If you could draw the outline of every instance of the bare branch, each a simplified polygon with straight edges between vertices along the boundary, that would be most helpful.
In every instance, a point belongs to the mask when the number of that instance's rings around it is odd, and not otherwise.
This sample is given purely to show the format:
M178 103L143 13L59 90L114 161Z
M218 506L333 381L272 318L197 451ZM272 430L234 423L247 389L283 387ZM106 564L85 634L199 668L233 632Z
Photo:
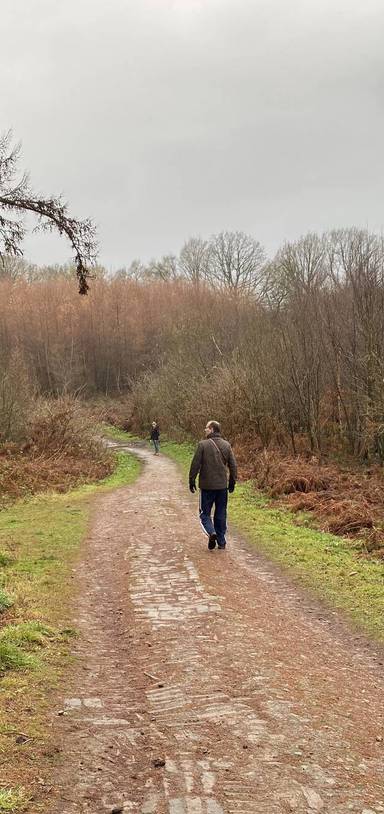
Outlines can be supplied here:
M247 296L260 294L264 278L265 256L264 250L259 242L242 232L223 232L212 237L209 246L209 260L207 274L212 283L229 292L234 296Z
M22 254L22 243L25 236L25 229L21 217L26 212L30 212L37 216L38 222L34 230L56 231L61 235L65 235L73 248L80 293L85 295L89 288L87 280L91 276L87 265L95 263L97 254L96 231L91 219L77 220L68 213L68 206L61 196L45 198L36 194L31 188L28 175L24 173L19 180L15 180L17 175L17 165L21 146L11 147L11 131L0 137L0 255L1 253L1 243L5 253L17 256ZM1 211L16 214L16 219L7 218Z

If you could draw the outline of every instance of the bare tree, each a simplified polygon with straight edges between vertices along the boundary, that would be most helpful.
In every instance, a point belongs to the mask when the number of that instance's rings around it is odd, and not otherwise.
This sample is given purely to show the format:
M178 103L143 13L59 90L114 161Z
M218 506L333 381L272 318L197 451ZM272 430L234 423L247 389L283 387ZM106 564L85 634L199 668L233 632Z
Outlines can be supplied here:
M175 280L178 277L177 260L175 255L170 254L168 255L163 255L160 260L151 260L144 273L144 277L163 280L167 282Z
M8 255L3 255L0 264L0 279L7 279L15 281L24 279L30 282L36 279L40 276L40 270L36 265L28 263L21 257L7 254Z
M96 253L95 228L89 219L81 221L69 216L68 207L61 196L45 198L35 193L30 185L29 176L25 173L18 177L18 161L20 153L20 145L12 146L11 141L12 133L8 133L0 137L0 255L2 249L5 254L16 256L22 255L22 244L26 231L22 218L23 213L30 212L36 215L38 220L36 230L56 231L61 235L66 235L74 252L74 258L79 285L79 293L86 294L89 288L87 280L89 276L87 265L95 261Z
M209 247L208 242L198 237L192 237L182 247L179 257L179 266L181 273L195 285L198 285L207 278L209 267Z
M326 377L320 327L320 307L327 277L326 250L326 238L310 233L294 243L286 243L278 253L273 263L274 293L273 300L278 307L275 314L276 328L281 338L282 348L286 367L289 372L289 385L286 389L287 395L292 385L294 394L294 401L299 404L303 427L308 436L312 451L320 450L322 442L322 397L326 388Z
M212 237L209 244L209 264L208 275L211 281L216 284L222 289L229 291L233 296L245 296L254 295L261 292L264 277L263 272L265 264L265 253L261 244L250 236L240 231L234 232L223 232Z
M320 290L325 282L328 273L326 261L327 243L325 236L319 236L314 233L310 233L293 243L286 243L278 252L273 262L273 280L275 292L275 299L280 302L298 294L302 296Z
M331 312L327 334L337 346L338 360L340 401L345 410L347 430L354 452L364 457L369 457L373 450L376 454L378 440L383 434L384 406L383 388L384 372L384 241L382 237L359 229L345 229L332 232L329 243L329 260L333 285L330 294L329 308Z
M145 276L146 272L146 267L138 257L131 262L130 266L126 269L122 269L116 272L115 278L119 278L117 277L138 281L142 280Z

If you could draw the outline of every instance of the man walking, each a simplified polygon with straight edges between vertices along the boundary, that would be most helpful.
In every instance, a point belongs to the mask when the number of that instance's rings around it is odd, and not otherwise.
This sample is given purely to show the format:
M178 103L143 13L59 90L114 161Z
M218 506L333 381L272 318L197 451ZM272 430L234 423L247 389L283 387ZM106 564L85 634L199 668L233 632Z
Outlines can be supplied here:
M150 438L153 443L155 451L155 455L159 454L160 434L159 428L157 422L153 420L151 427L151 433Z
M191 493L196 491L195 479L199 473L200 502L199 511L201 524L208 537L208 549L213 550L217 545L219 549L225 549L226 543L225 535L227 527L226 523L228 492L234 492L237 475L237 465L231 446L221 435L220 424L216 421L208 421L205 430L205 440L200 441L196 450L190 467L189 478L189 486ZM213 505L214 509L213 523L211 516ZM229 484L228 481L228 468L229 470Z

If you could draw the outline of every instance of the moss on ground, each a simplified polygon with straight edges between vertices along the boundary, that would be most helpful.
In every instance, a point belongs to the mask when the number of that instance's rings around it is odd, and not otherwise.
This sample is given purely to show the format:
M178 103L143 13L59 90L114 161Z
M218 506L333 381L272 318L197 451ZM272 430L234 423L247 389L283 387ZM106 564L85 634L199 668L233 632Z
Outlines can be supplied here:
M13 814L17 812L25 811L25 807L27 803L27 799L23 788L16 788L14 789L0 789L0 814L4 814L8 813Z

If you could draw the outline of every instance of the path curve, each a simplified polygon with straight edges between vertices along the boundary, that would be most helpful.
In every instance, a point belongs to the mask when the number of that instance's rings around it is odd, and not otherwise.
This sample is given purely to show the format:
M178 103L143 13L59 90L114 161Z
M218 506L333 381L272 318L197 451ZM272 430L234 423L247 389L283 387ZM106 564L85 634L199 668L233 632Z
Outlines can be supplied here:
M61 739L62 759L56 782L57 800L52 814L103 814L114 811L147 814L311 814L384 813L383 673L380 653L313 605L282 575L242 541L230 535L228 550L208 552L197 518L197 500L188 494L174 462L139 448L135 451L146 463L137 483L98 497L84 556L76 570L79 592L76 621L81 633L74 649L79 661L72 684L61 701L66 715L54 716L54 727Z

